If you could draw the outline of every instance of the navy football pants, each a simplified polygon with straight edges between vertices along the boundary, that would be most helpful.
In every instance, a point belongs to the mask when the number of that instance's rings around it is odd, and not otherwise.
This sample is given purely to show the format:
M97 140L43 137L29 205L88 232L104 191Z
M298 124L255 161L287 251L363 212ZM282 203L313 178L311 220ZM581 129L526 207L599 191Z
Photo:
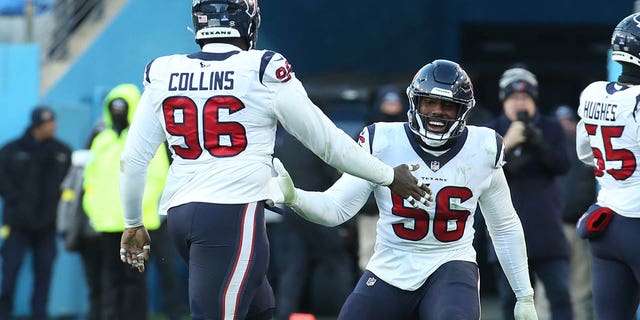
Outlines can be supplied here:
M192 319L202 319L242 320L247 319L270 319L275 305L274 296L266 275L269 256L269 246L266 234L263 201L246 204L230 204L190 203L169 209L168 222L169 231L183 259L188 263L189 275L189 297Z
M616 214L611 221L601 236L590 240L590 249L592 256L592 280L595 312L597 320L621 320L635 319L635 315L640 299L640 245L640 219L624 217Z
M438 320L442 319L453 320L461 320L480 319L479 284L478 266L474 263L463 261L451 261L444 264L433 273L421 287L414 291L402 290L387 283L368 270L366 270L343 306L338 318L340 320Z

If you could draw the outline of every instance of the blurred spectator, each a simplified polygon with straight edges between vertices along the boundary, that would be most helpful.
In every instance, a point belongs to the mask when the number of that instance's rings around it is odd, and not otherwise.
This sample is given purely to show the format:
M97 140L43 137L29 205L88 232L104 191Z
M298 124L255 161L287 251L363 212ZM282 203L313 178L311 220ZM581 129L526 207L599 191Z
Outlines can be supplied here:
M120 247L120 237L125 228L119 190L120 158L127 135L129 124L137 106L140 95L138 87L132 84L123 84L115 87L105 98L103 106L105 129L94 137L90 148L92 157L85 170L83 207L95 230L99 233L96 246L85 251L88 255L83 255L91 293L98 296L91 297L91 314L89 319L147 319L147 297L146 275L121 262L115 250ZM163 189L168 167L167 155L164 146L158 150L148 170L144 199L143 213L145 226L150 230L156 230L161 226L158 214L158 202Z
M374 106L367 124L378 122L402 122L406 121L406 115L407 109L403 103L403 100L398 89L389 85L379 88L375 97Z
M87 319L100 319L100 283L94 279L99 279L99 264L102 252L95 249L99 247L98 234L93 227L82 206L82 201L84 194L84 172L87 164L91 158L90 147L94 137L104 130L104 122L101 118L93 127L84 149L76 150L72 153L71 167L61 185L62 194L58 206L57 232L62 236L65 248L67 251L80 253L83 264L86 278L88 282L89 308Z
M593 307L591 283L591 263L588 245L588 241L579 237L576 231L576 222L596 199L596 182L593 172L593 168L586 165L579 160L576 153L576 126L578 121L575 109L564 105L556 108L555 115L564 129L566 145L571 164L569 171L558 179L561 194L564 200L563 220L565 233L569 241L571 251L570 258L570 281L571 295L574 313L576 320L586 320L593 319Z
M336 316L342 304L348 296L355 281L352 259L347 250L343 229L339 227L331 228L308 222L286 208L287 212L283 217L280 247L274 249L284 263L278 275L276 298L276 320L288 320L291 314L301 312L308 312ZM306 148L292 136L280 128L275 150L275 154L286 166L298 185L309 190L324 190L338 177L337 172Z
M89 221L82 207L82 203L84 174L85 167L90 159L90 151L87 149L73 151L71 158L71 167L61 185L62 194L58 204L57 215L57 227L58 233L63 237L65 249L72 252L79 251L81 247L85 246L88 238L95 237L96 233Z
M7 319L11 317L14 303L16 280L25 255L28 249L33 252L34 287L31 302L31 319L47 319L47 308L53 263L56 255L56 212L58 200L60 196L60 185L70 167L71 152L68 146L54 137L57 125L53 111L46 107L38 107L32 112L30 125L21 137L6 144L0 151L0 194L3 199L3 224L0 230L0 235L4 240L1 251L2 261L2 284L0 296L0 319Z
M87 244L91 239L97 235L83 209L82 204L82 199L84 195L84 174L85 168L91 157L90 147L94 137L105 129L104 121L101 118L93 127L83 149L73 151L71 158L71 167L61 185L62 194L58 206L58 211L57 228L64 241L65 249L72 252L79 251L84 247L93 247Z
M569 320L573 319L569 289L569 246L563 230L562 213L562 202L556 178L568 171L570 163L567 155L563 130L556 118L544 116L538 112L537 102L538 96L538 83L535 75L522 66L514 66L502 74L499 84L503 113L487 125L503 136L506 154L505 174L510 187L514 206L522 222L526 240L530 270L544 285L554 320ZM494 261L498 289L504 319L513 319L513 310L516 300L501 269L498 265L494 253L490 251L490 261Z

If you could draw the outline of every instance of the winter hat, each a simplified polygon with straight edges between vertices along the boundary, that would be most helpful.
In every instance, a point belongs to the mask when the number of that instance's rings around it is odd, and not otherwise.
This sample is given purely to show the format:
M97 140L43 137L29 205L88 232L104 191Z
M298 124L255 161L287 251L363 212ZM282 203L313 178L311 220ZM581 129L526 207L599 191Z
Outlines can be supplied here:
M55 120L55 115L53 111L49 107L43 106L38 106L32 111L30 128L34 128L44 123Z
M521 66L515 66L503 72L499 82L499 95L500 101L504 101L510 94L517 92L524 92L530 95L534 100L538 100L538 82L536 76L525 68Z

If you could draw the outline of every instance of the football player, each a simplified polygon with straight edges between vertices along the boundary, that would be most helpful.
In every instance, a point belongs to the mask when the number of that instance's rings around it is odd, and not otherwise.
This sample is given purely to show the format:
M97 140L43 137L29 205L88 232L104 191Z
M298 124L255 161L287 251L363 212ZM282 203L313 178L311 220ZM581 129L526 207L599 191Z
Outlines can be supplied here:
M595 175L600 187L596 203L578 221L578 232L584 237L589 239L592 258L592 280L595 318L605 320L635 318L640 296L640 250L637 245L640 241L640 174L638 166L640 159L640 127L638 123L640 112L640 14L636 13L624 18L615 28L611 37L612 59L622 65L622 73L616 82L597 81L587 86L581 94L577 113L581 119L577 126L576 147L579 159L594 167Z
M533 301L533 291L529 277L524 237L520 221L512 205L508 186L502 169L504 152L502 138L492 129L465 125L466 119L475 102L472 84L466 72L456 63L445 60L435 60L419 70L407 90L410 106L408 122L376 123L365 128L359 136L360 146L390 166L408 162L421 164L416 174L433 191L434 203L415 208L392 191L346 173L326 192L312 192L296 189L283 166L275 158L274 163L286 203L307 220L328 226L340 225L355 215L373 191L379 210L375 251L357 285L341 309L339 319L480 319L479 276L475 250L472 245L474 213L479 202L499 259L518 300L515 309L515 319L537 319Z
M160 214L168 214L168 228L182 256L189 265L189 289L191 316L196 319L270 319L274 302L272 290L265 276L269 252L264 220L264 201L282 194L272 182L271 167L277 122L330 165L376 184L387 186L416 205L420 201L426 202L428 188L420 184L406 164L392 168L364 151L345 133L337 128L310 100L288 61L277 52L254 49L260 20L260 11L256 0L193 0L192 15L196 42L203 50L187 55L173 55L160 57L149 63L144 71L144 92L131 125L121 163L121 187L126 227L122 237L120 255L121 259L142 271L150 250L150 240L142 222L140 213L147 165L160 144L166 140L171 150L173 159L160 205Z

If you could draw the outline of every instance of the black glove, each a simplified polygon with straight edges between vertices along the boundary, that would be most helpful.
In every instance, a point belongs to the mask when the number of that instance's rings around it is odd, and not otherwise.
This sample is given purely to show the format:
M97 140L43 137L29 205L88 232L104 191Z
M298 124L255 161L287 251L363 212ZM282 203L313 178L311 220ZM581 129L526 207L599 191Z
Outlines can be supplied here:
M526 129L525 134L527 138L526 143L530 145L532 148L538 151L542 150L544 147L544 142L542 132L540 129L532 125L528 125Z

